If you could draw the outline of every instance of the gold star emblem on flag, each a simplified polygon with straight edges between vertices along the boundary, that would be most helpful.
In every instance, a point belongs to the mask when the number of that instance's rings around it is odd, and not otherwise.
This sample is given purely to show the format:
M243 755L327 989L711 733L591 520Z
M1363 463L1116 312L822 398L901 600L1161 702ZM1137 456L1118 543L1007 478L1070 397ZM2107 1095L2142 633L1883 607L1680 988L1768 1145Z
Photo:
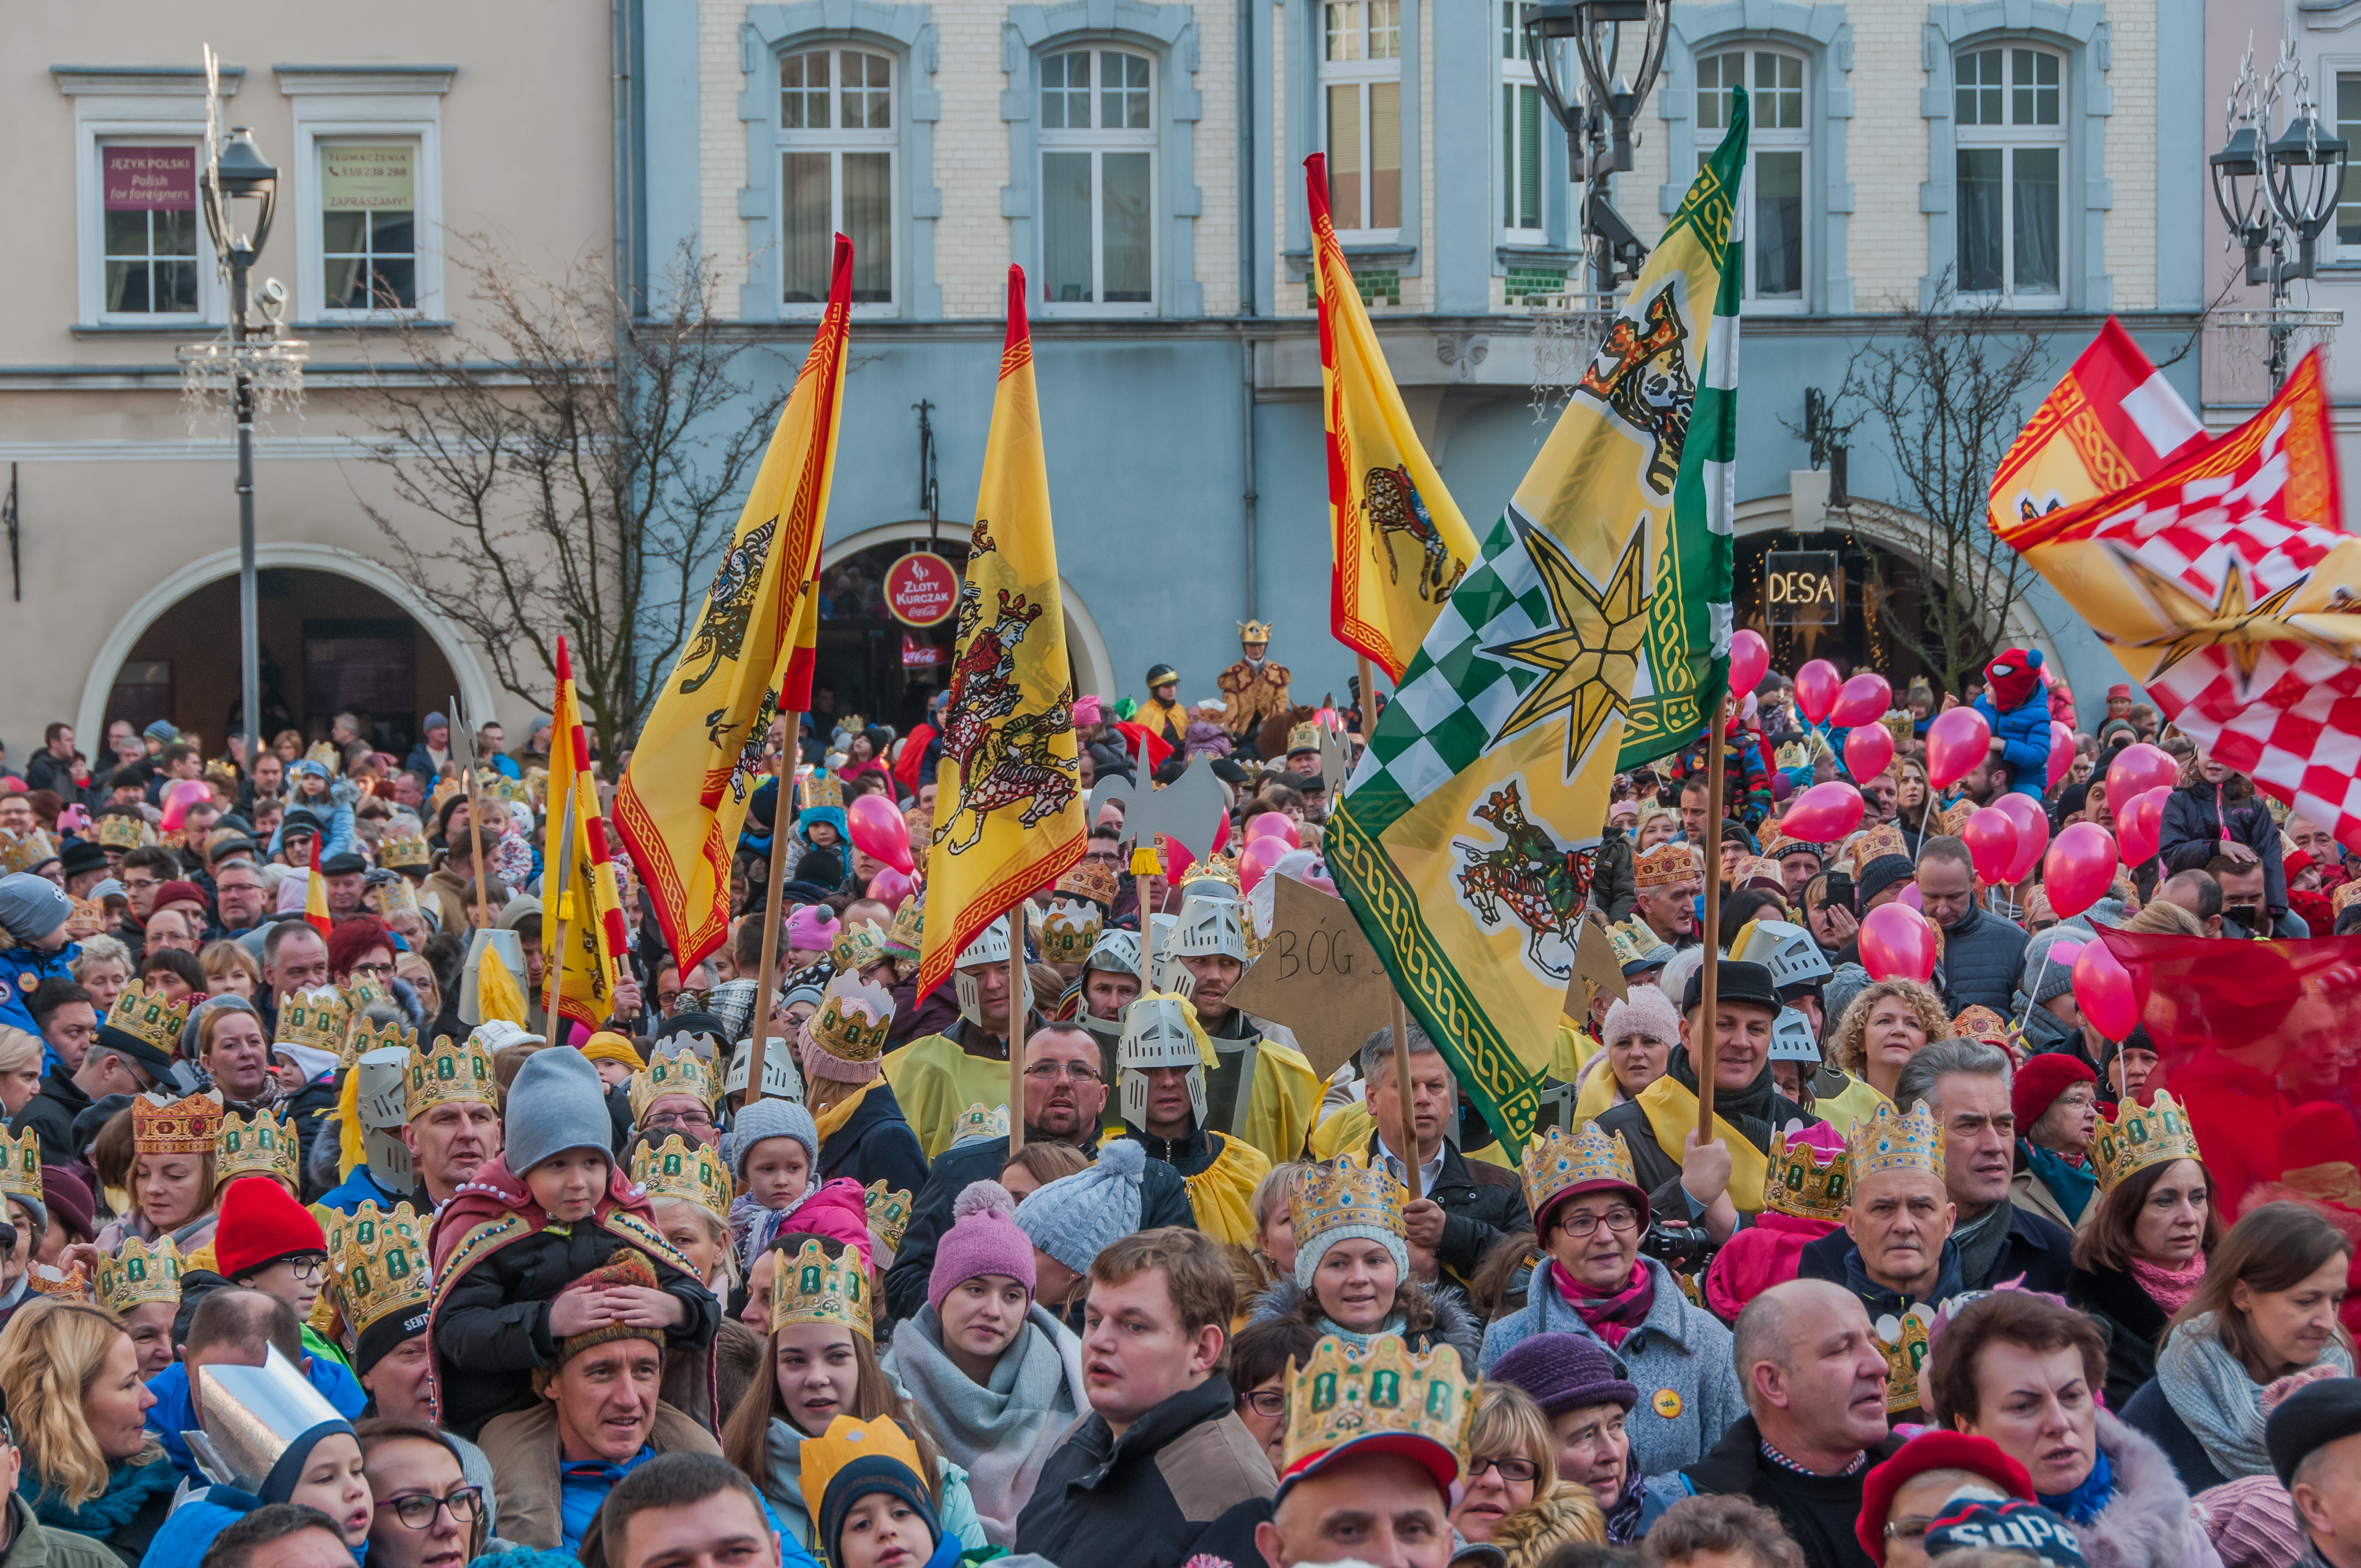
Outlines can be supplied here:
M1504 739L1562 710L1568 714L1565 773L1571 779L1609 715L1630 714L1630 696L1642 666L1648 625L1646 546L1649 531L1644 522L1633 528L1604 587L1596 590L1556 538L1541 529L1527 530L1522 541L1550 600L1553 625L1484 652L1540 668L1547 674L1523 696L1495 738Z

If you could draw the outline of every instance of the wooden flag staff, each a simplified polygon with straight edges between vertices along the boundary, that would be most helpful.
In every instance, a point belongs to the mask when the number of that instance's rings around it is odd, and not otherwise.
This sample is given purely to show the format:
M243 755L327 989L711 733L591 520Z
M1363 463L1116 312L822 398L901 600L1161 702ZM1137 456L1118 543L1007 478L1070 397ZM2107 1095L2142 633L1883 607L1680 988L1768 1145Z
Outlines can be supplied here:
M1719 844L1723 817L1724 724L1718 712L1710 720L1706 765L1708 807L1703 929L1699 934L1703 948L1700 1014L1695 1034L1702 1042L1702 1051L1692 1045L1692 1065L1698 1082L1698 1115L1696 1140L1699 1146L1711 1140L1715 1088L1719 946L1718 941L1719 903Z
M763 1097L763 1072L782 925L781 905L784 884L783 839L789 828L801 714L783 711L785 742L780 761L766 876L767 889L763 907L763 929L755 1006L749 1026L749 1059L744 1104L750 1104ZM727 1059L719 1064L727 1074Z

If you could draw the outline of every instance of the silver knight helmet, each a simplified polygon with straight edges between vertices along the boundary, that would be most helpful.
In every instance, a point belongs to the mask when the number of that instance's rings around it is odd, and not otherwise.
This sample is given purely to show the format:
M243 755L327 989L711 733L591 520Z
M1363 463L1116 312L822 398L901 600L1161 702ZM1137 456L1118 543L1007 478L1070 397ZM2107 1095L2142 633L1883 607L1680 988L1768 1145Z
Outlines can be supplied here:
M1006 967L1010 957L1011 927L1005 914L979 933L960 956L953 978L960 1014L976 1027L983 1027L979 972L995 966ZM1021 974L1021 993L1011 998L1011 1017L1032 1011L1032 991L1029 974Z
M1191 1113L1202 1127L1208 1111L1203 1060L1190 1019L1191 1007L1185 997L1167 992L1147 992L1127 1006L1117 1052L1120 1084L1120 1109L1126 1124L1136 1131L1144 1131L1148 1109L1149 1082L1146 1073L1152 1069L1186 1068Z
M1182 959L1190 958L1231 957L1244 968L1250 960L1242 918L1244 907L1236 899L1192 894L1184 900L1175 926L1159 954L1159 989L1186 997L1194 994L1196 980Z
M357 1105L367 1167L372 1179L384 1190L406 1198L417 1185L412 1156L401 1135L409 1118L407 1081L413 1051L397 1047L368 1051L357 1058L353 1070L358 1075Z

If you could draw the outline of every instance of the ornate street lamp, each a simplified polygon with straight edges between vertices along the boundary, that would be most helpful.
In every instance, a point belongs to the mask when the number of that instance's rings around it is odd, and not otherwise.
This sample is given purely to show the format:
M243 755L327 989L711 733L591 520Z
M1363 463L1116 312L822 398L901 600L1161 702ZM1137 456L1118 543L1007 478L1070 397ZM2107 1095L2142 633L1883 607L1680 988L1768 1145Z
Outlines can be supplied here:
M2336 215L2345 181L2349 148L2320 120L2290 39L2266 82L2257 78L2250 48L2225 107L2229 131L2224 147L2209 159L2213 192L2232 241L2244 250L2246 282L2270 289L2268 309L2224 313L2225 326L2263 329L2270 335L2268 366L2271 388L2276 393L2288 369L2290 339L2298 329L2323 329L2341 323L2342 312L2292 310L2287 305L2290 282L2315 277L2319 237ZM2282 135L2265 139L2283 92L2293 98L2294 111Z
M1525 41L1541 94L1566 134L1570 171L1586 187L1581 225L1593 272L1593 288L1609 295L1619 281L1637 277L1648 249L1615 210L1607 194L1610 176L1634 168L1632 126L1659 75L1668 35L1668 0L1542 0L1528 7L1523 24ZM1621 58L1620 28L1627 24L1645 27L1635 76L1613 74Z

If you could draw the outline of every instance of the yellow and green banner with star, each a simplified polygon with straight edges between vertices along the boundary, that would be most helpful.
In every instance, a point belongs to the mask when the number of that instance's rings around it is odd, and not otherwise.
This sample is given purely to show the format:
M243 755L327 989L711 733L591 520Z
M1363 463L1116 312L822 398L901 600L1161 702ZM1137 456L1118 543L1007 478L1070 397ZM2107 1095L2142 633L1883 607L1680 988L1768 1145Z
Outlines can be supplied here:
M1689 571L1673 548L1678 499L1726 486L1736 366L1712 362L1725 340L1717 307L1728 300L1733 327L1739 207L1749 119L1743 90L1733 93L1729 132L1697 177L1537 457L1406 669L1323 840L1330 872L1412 1012L1442 1050L1508 1150L1519 1151L1535 1124L1612 780L1639 707L1677 679L1697 712L1716 701L1728 651L1727 570L1716 619L1704 570ZM1678 671L1662 667L1664 621L1675 627Z

